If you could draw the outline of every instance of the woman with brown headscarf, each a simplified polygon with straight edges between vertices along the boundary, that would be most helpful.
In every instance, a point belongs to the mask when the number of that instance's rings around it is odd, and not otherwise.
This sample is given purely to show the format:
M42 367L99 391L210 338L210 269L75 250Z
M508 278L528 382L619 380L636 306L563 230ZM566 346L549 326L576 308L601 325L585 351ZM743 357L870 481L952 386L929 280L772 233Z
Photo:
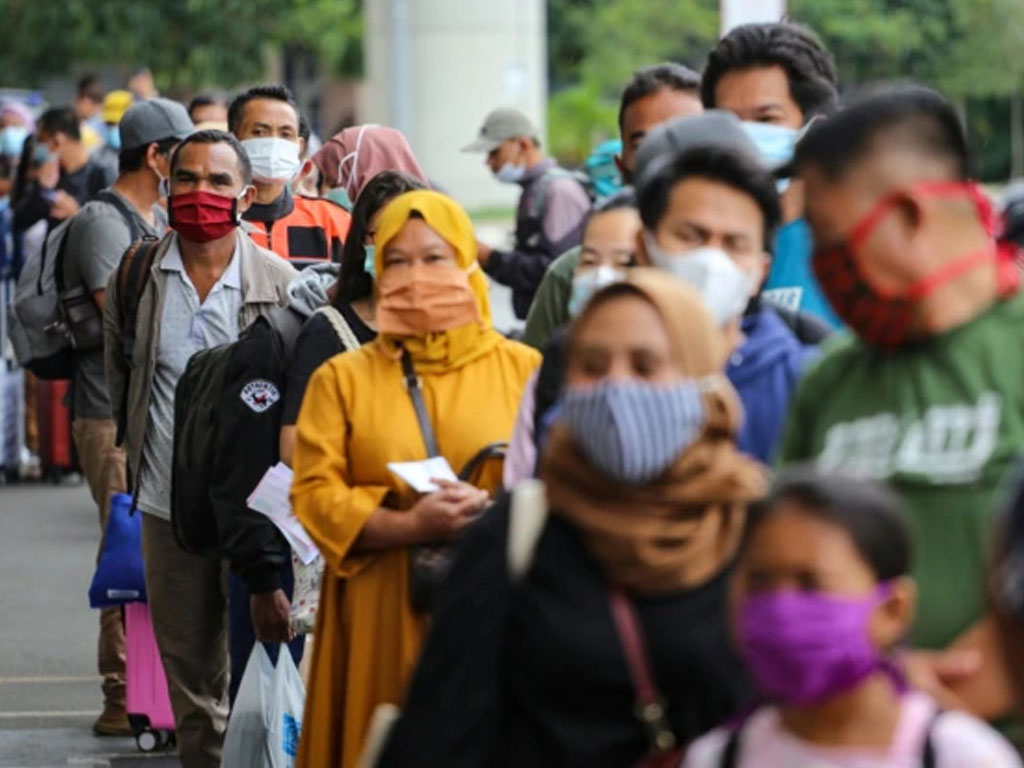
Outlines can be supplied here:
M672 758L671 746L685 744L738 711L749 693L748 679L728 640L725 594L728 576L744 524L746 505L764 492L764 469L738 452L734 440L743 415L736 395L722 373L728 353L727 343L695 291L661 272L637 268L626 281L600 290L571 327L563 411L539 466L550 511L526 571L514 578L508 562L509 538L518 536L505 499L468 535L448 581L404 713L388 743L381 765L509 766L546 765L622 768ZM661 699L662 706L637 707L647 699Z

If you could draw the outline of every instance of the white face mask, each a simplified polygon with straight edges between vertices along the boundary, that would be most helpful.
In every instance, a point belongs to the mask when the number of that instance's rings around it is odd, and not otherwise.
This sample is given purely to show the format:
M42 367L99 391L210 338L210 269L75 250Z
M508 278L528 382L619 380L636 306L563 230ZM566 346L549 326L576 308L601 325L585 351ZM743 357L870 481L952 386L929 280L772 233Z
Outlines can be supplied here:
M496 179L504 183L516 183L520 182L526 173L526 169L525 165L506 162L495 174Z
M249 138L241 142L251 162L254 179L263 183L290 182L296 177L301 168L298 142L276 137Z
M697 290L718 325L723 326L742 314L749 302L754 284L752 276L738 267L722 249L706 246L683 252L667 252L661 249L650 232L645 230L644 239L647 252L654 266L667 271L684 281Z

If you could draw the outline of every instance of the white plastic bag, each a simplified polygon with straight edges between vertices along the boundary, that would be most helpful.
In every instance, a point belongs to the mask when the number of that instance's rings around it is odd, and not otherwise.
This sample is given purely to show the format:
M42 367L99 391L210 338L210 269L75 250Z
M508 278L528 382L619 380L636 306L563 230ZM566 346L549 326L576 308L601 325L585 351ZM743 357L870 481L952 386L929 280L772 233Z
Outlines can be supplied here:
M293 768L298 750L305 696L305 689L291 656L286 646L281 645L276 668L271 664L268 654L261 643L256 643L245 669L228 725L223 748L222 768Z

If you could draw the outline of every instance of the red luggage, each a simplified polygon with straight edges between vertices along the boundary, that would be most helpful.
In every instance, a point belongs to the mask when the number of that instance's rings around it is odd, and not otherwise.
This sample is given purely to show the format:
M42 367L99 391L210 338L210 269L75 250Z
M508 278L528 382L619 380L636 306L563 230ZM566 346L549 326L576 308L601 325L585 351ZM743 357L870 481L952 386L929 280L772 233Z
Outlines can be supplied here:
M131 602L124 605L126 649L126 706L129 722L135 734L138 747L141 751L146 752L173 747L175 743L174 734L175 726L164 669L155 638L147 603Z
M37 383L37 417L39 436L38 454L44 475L53 480L59 479L62 474L73 470L74 465L71 430L71 418L69 406L65 404L70 382L65 380L39 381Z

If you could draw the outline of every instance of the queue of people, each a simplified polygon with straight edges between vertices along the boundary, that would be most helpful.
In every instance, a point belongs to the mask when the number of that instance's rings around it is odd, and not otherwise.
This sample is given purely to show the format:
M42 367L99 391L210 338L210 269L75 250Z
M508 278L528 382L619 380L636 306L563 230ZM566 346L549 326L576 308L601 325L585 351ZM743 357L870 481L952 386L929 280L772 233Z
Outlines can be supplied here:
M12 198L20 249L60 252L59 297L86 296L82 334L69 352L75 443L103 526L112 492L131 490L140 511L148 602L174 711L178 752L185 768L219 765L234 694L254 643L309 660L308 693L295 760L300 768L376 766L935 766L1020 767L1011 679L1024 679L1012 640L1020 636L1014 523L998 525L1007 478L1016 482L1024 438L1020 267L991 201L971 177L969 143L954 107L937 92L918 85L885 86L841 101L832 57L808 28L782 23L737 27L714 47L701 74L669 62L640 69L624 87L619 112L621 190L593 203L583 180L545 155L531 118L511 108L493 110L465 151L483 153L497 181L522 186L512 249L482 245L464 208L428 177L402 133L384 125L350 126L311 152L311 130L286 87L259 85L233 98L202 94L189 107L158 97L136 100L117 117L118 176L107 179L82 143L80 123L107 108L93 87L84 89L79 107L9 117L23 142ZM291 467L290 507L321 555L322 579L310 642L295 633L296 564L287 538L247 501L268 468ZM99 660L105 706L96 734L126 734L124 618L117 607L102 612ZM515 314L526 321L524 344L493 328L487 277L512 287ZM185 429L200 429L214 452L205 471L182 474ZM181 397L203 369L218 383L212 404Z

